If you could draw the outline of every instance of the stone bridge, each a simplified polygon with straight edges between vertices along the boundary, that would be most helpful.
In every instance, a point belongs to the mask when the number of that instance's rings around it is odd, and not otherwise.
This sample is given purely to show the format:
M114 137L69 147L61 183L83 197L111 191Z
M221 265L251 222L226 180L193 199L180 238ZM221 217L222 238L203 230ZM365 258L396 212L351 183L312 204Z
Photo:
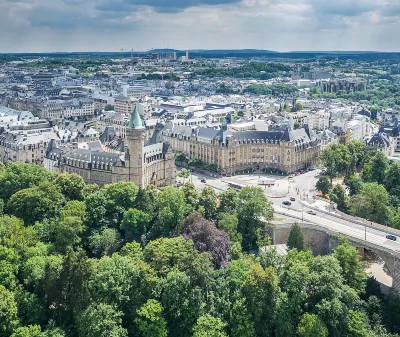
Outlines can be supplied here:
M314 255L329 255L338 244L337 232L334 232L326 228L314 224L304 223L299 223L303 230L305 240L305 244L307 248L311 249ZM379 246L367 241L344 235L343 236L349 239L351 244L359 249L360 254L363 255L365 249L373 252L380 257L384 261L393 280L392 288L400 293L400 254L384 247ZM286 244L292 224L286 223L273 223L270 228L270 233L274 244Z

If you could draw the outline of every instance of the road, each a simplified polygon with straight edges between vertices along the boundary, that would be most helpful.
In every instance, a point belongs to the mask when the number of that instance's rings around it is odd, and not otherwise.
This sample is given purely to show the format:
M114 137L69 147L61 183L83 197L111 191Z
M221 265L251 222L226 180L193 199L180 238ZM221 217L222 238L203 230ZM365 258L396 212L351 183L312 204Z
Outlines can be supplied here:
M320 227L328 229L330 231L340 233L358 240L366 240L367 242L392 251L398 255L400 252L400 241L394 241L386 239L386 235L390 232L390 227L386 230L369 228L356 222L340 218L337 215L324 213L314 208L302 205L298 200L301 194L311 197L314 193L315 185L318 179L319 170L314 170L301 175L297 176L290 180L289 189L285 188L285 197L279 198L270 198L276 213L282 213L299 221L304 220L304 222L314 224ZM207 185L212 187L218 192L226 190L230 187L224 180L227 179L216 178L195 173L189 178L197 187L201 188ZM289 200L290 197L294 197L297 201L292 201L290 208L282 208L282 201ZM307 214L306 212L315 209L316 215ZM206 184L201 182L202 178L206 180Z

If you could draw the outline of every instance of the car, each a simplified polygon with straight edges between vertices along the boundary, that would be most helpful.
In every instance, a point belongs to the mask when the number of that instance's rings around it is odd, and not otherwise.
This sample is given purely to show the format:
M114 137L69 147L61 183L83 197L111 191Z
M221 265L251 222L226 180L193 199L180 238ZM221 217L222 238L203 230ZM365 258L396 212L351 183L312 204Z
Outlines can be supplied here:
M295 176L297 176L301 174L299 172L295 172Z
M283 201L282 204L287 206L291 206L291 202L289 201Z
M300 170L300 174L304 174L306 172L304 170Z
M397 240L397 237L395 235L391 234L387 234L386 237L386 238L390 240L395 241Z
M290 200L291 201L295 201L296 200L295 197L291 197Z
M310 210L305 213L312 215L316 215L316 212L312 210Z
M206 179L201 179L202 184L203 183L206 183Z

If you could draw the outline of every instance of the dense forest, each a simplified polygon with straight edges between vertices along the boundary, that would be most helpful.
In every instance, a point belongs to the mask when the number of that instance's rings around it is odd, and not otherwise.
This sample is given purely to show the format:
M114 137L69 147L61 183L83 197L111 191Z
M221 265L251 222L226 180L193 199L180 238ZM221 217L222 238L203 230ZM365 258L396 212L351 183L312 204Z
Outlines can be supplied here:
M232 68L224 68L213 66L203 69L195 71L193 75L202 75L211 78L220 77L229 78L254 79L265 80L282 76L285 74L288 75L292 70L291 66L280 63L272 63L252 62L238 67Z
M332 144L323 152L320 158L322 166L325 168L325 176L320 177L316 187L325 195L329 194L329 198L336 203L339 210L357 216L382 224L397 228L400 228L400 163L390 162L383 153L369 148L361 141L352 141L345 145L339 144ZM332 179L336 177L344 177L344 181L347 191L339 184L332 187Z
M217 195L213 189L206 187L199 191L189 182L181 188L171 187L142 189L129 182L120 182L102 187L87 184L76 174L53 174L36 165L13 163L0 168L0 196L1 200L0 237L0 337L124 337L128 336L159 337L171 336L216 337L296 337L348 336L353 337L388 337L400 330L400 297L396 294L383 296L375 279L366 277L356 249L343 238L330 256L314 256L304 245L304 238L300 226L293 224L287 245L291 248L287 257L280 257L272 246L268 234L268 221L273 220L273 210L262 189L247 187L238 192L228 190ZM257 257L246 252L262 246Z

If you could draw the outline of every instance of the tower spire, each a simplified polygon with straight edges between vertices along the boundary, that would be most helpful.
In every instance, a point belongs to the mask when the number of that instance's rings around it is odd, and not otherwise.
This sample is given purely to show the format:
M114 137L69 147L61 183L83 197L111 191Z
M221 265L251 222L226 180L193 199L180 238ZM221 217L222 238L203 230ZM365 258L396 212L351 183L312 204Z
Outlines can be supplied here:
M130 129L144 129L143 123L140 117L139 113L137 109L137 106L135 106L133 111L131 115L131 118L128 124L127 128Z

